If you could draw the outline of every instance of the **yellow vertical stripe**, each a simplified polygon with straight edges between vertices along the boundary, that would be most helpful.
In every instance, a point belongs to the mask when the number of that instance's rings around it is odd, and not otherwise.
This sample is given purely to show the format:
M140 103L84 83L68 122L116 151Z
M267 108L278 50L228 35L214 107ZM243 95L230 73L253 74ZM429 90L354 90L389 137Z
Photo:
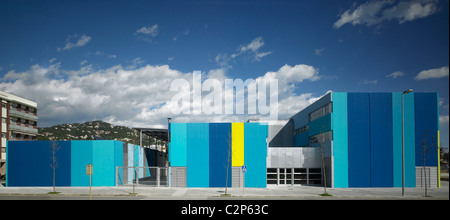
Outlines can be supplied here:
M232 123L232 166L243 166L244 164L244 123Z
M437 149L438 155L438 185L439 189L441 187L440 174L440 132L438 129L437 134L437 145L438 151Z

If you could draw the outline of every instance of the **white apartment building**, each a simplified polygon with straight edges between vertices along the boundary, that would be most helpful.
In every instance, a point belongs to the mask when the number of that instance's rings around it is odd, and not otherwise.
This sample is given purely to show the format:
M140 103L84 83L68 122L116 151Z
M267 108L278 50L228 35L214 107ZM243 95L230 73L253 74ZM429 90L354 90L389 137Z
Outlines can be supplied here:
M37 113L37 103L2 91L0 91L0 101L2 105L0 109L0 113L2 121L0 125L1 134L0 151L0 176L5 175L6 151L6 141L11 140L37 140L37 136L38 132L37 125L38 118Z

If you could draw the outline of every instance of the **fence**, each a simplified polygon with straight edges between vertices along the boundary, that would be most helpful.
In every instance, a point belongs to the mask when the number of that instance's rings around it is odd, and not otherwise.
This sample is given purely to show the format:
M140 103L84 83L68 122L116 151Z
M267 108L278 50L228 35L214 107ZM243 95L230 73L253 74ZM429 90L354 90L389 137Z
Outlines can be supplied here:
M168 187L168 167L116 167L116 186L127 186L135 184L141 186L150 186L161 187L161 186Z

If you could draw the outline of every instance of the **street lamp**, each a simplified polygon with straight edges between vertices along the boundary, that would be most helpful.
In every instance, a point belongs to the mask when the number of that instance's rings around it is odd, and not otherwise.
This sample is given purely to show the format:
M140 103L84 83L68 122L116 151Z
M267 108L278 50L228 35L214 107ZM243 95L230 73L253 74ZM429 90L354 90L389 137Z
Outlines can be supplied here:
M170 134L170 124L171 118L167 118L168 123L167 134L167 140L166 151L166 155L169 156L169 150ZM169 165L170 168L170 161L168 165Z
M408 89L402 93L402 196L405 196L405 152L404 141L405 143L404 136L404 100L403 95L413 92L413 90L412 89Z

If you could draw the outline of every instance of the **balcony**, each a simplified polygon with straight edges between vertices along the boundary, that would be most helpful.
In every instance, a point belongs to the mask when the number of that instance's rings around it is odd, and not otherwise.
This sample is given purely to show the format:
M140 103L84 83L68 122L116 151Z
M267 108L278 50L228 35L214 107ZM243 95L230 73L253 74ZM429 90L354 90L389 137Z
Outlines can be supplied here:
M38 133L38 129L37 128L29 127L22 126L14 124L10 124L9 126L9 130L14 131L21 132L32 135L36 135Z
M26 119L29 120L36 121L38 120L38 116L35 115L31 113L21 112L23 111L18 111L15 109L9 109L9 113L12 117L13 116Z

